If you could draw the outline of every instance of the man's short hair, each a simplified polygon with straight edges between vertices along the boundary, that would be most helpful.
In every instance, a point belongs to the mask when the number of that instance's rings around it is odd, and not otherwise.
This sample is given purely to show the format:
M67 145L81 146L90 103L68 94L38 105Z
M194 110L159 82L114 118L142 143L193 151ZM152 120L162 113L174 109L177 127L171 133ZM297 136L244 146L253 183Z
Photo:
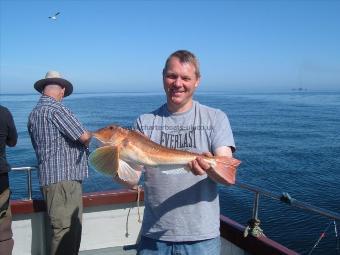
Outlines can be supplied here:
M169 62L171 58L175 57L179 59L180 63L188 63L192 64L195 68L195 73L197 78L200 78L201 75L200 74L199 62L197 58L194 54L189 51L185 50L179 50L173 53L167 58L164 69L163 70L163 75L165 74L168 67Z

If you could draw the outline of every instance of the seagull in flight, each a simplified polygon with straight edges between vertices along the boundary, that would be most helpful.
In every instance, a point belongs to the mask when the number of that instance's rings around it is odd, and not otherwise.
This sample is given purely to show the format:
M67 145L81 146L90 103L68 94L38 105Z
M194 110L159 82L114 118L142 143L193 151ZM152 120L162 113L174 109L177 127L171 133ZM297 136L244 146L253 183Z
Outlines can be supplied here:
M56 20L58 15L61 13L59 12L58 12L52 16L50 16L47 18L54 20Z

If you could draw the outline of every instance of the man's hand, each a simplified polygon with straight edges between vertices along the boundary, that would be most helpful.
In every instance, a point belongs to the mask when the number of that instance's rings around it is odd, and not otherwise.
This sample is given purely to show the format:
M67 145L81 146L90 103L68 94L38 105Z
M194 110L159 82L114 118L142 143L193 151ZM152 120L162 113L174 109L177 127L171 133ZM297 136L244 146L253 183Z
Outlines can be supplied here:
M89 145L90 141L92 137L92 133L88 131L84 132L86 133L83 133L79 139L79 141L85 145L87 148Z
M197 157L196 159L190 162L189 163L189 167L194 175L203 175L208 173L211 169L210 165L201 157ZM213 156L210 152L206 152L202 154L204 156L211 157Z
M207 157L211 157L213 156L210 152L206 152L199 156L194 160L188 163L188 165L194 175L202 175L206 174L213 180L218 183L227 185L234 184L236 175L236 169L240 162L239 160L232 158L232 152L230 147L223 146L216 149L215 155L219 162L217 162L216 166L212 167L209 163L204 160L203 156Z

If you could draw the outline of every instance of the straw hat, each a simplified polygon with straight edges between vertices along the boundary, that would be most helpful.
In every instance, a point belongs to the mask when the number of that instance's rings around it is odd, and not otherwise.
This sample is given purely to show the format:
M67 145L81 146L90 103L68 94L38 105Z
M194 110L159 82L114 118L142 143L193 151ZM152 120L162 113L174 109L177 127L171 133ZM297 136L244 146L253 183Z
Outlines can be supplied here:
M65 88L65 92L64 97L66 97L70 95L73 91L73 87L71 83L68 81L62 78L60 73L56 71L48 71L46 74L45 79L38 80L34 85L34 87L38 92L42 93L43 90L46 85L55 84L59 85L63 88Z

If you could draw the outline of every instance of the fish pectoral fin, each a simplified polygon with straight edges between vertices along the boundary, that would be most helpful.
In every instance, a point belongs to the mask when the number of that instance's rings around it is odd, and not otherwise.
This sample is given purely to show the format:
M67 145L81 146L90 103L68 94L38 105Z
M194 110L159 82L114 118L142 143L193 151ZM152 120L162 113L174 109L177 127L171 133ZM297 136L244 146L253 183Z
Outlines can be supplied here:
M142 165L131 162L124 162L126 163L133 169L136 171L142 171L143 170L143 166Z
M135 185L138 183L140 176L140 174L137 174L138 168L136 171L136 166L137 168L140 167L134 164L130 164L122 160L119 160L119 165L117 173L118 177L125 182L130 185Z
M119 167L119 148L116 146L106 146L99 148L92 152L89 157L89 162L92 167L97 171L103 174L108 176L112 176L116 175Z

